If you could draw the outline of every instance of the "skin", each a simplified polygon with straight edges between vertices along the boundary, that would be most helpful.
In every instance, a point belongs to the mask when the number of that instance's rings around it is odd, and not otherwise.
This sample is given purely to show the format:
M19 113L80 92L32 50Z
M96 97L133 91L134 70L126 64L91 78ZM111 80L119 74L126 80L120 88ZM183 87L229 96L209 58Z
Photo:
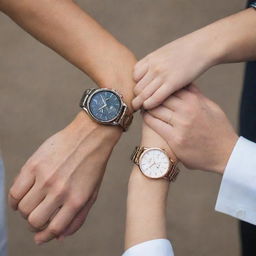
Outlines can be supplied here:
M177 92L164 101L162 105L152 110L146 111L144 118L141 146L152 147L159 147L165 149L169 154L173 160L179 159L185 166L191 169L199 169L223 174L225 168L231 153L238 139L237 135L228 120L225 114L220 107L201 93L196 86L191 85ZM127 209L125 243L125 250L126 250L138 244L155 239L167 238L166 225L166 200L168 195L169 183L163 179L157 180L152 180L147 178L140 172L138 167L135 165L131 174L128 187Z
M140 171L137 165L134 165L129 181L128 187L127 210L125 240L125 250L137 244L154 239L167 238L166 225L166 204L169 188L169 182L163 179L152 180L144 176ZM162 137L156 133L145 124L143 124L141 146L150 147L158 147L167 151L169 156L174 160L178 160Z
M23 166L9 192L9 203L12 208L19 211L29 223L32 230L36 232L34 239L38 245L56 238L62 239L66 236L72 234L82 226L91 207L96 199L109 157L114 147L118 141L122 133L120 128L99 125L90 119L82 110L68 126L45 141ZM12 0L0 0L0 10L10 17L15 22L37 39L54 50L91 77L99 87L106 87L116 89L124 96L124 100L132 113L131 101L133 97L133 91L134 83L132 79L132 71L136 61L134 55L73 2L69 0L46 0L42 1L24 0L20 1Z
M191 83L197 78L210 68L216 65L226 63L247 61L256 59L256 33L251 32L255 30L256 14L254 9L251 8L218 21L172 42L151 53L137 63L134 70L134 79L137 83L134 90L136 96L132 103L135 110L141 107L148 109L152 109L160 104L169 96L175 92Z
M173 150L178 158L184 165L190 169L196 169L215 172L222 174L227 164L228 160L237 141L238 137L226 116L219 106L205 96L193 85L185 88L171 96L160 106L147 112L144 117L146 124L161 136Z

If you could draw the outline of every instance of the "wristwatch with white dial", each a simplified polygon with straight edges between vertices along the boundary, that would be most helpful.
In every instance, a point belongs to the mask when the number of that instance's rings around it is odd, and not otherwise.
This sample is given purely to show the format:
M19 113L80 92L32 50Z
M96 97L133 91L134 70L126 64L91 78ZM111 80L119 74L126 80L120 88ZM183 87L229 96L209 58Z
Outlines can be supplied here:
M112 89L108 89L104 88L102 89L98 89L92 88L94 89L87 89L84 93L82 98L80 102L80 106L92 119L101 124L107 125L120 126L125 132L131 124L133 118L132 114L129 114L129 110L126 104L124 103L123 98L118 92Z
M149 178L154 179L159 179L163 178L168 180L169 181L175 181L176 178L179 172L179 170L177 167L177 161L175 161L170 158L165 150L158 148L157 148L136 147L131 157L131 159L135 164L139 166L139 168L143 175L144 175Z

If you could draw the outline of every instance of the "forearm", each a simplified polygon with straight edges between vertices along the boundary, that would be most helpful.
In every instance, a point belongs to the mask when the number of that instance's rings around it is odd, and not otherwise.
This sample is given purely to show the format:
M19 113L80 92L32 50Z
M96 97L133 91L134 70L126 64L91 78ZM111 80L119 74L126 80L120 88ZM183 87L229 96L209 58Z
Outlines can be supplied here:
M193 37L197 38L196 41L201 41L203 44L201 49L205 49L205 55L208 59L207 63L211 66L224 63L239 62L254 60L256 59L256 35L255 31L256 17L256 11L251 8L220 20L205 27L191 34Z
M126 102L129 106L133 96L132 90L133 88L132 73L133 67L136 61L134 56L125 46L120 43L110 34L80 8L72 0L46 0L42 1L24 0L20 1L12 0L0 0L0 8L5 13L19 25L37 39L54 50L87 74L101 87L106 87L116 89L124 96Z
M166 202L170 183L163 179L155 180L147 178L142 174L137 166L134 166L131 175L128 188L127 211L125 245L125 250L137 244L150 240L167 237L166 230ZM172 158L176 160L176 158L163 139L151 129L144 124L141 146L150 147L158 147L166 150L170 154Z
M160 238L167 238L166 229L166 202L168 191L169 185L167 181L163 180L157 180L157 181L148 179L141 174L138 167L134 167L132 171L131 177L129 183L127 205L126 233L125 238L125 250L137 244L147 241Z

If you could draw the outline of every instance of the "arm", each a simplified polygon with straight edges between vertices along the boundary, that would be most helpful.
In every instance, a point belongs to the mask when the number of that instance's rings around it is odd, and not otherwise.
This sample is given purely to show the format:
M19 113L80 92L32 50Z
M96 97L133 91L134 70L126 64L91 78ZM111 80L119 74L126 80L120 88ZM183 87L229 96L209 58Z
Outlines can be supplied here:
M37 232L35 236L36 243L40 244L57 237L64 237L73 233L78 230L85 220L87 215L97 196L107 163L113 148L121 136L121 130L117 128L98 125L89 118L84 112L80 112L74 120L64 129L45 141L23 166L9 193L9 202L13 209L19 210L29 223ZM39 40L53 49L86 73L101 87L106 87L116 89L122 94L131 111L132 87L133 89L132 72L135 61L133 54L115 39L72 1L68 0L59 1L55 0L38 1L26 0L19 1L11 0L0 0L0 9L17 23Z
M25 30L37 39L55 51L91 77L100 87L106 87L116 89L125 97L125 101L129 105L133 97L132 88L133 90L132 73L133 67L136 61L134 56L130 51L103 28L75 3L71 0L46 0L42 1L24 0L20 1L12 0L0 0L0 9Z
M173 255L171 245L167 239L166 224L166 206L169 187L169 182L163 179L157 180L151 180L147 178L139 171L138 167L134 166L131 174L128 188L127 211L125 243L125 249L128 250L124 255L151 255L149 256L159 255L168 256ZM172 153L167 145L160 136L144 124L141 145L148 147L159 147L167 150L174 160L176 156Z
M255 47L256 43L255 25L256 21L256 11L252 8L246 10L220 20L170 43L150 54L136 64L134 75L137 84L134 90L136 97L133 102L134 109L137 109L143 105L145 109L150 109L161 104L169 95L188 85L210 68L216 65L224 63L248 61L256 59L256 51Z
M243 138L239 138L232 127L226 116L220 107L200 93L196 87L190 86L189 88L179 91L167 99L162 106L148 112L145 117L145 122L165 139L183 164L190 169L198 169L206 171L212 171L223 175L222 181L216 205L216 210L253 224L256 225L255 188L255 174L256 162L255 158L256 150L256 144Z

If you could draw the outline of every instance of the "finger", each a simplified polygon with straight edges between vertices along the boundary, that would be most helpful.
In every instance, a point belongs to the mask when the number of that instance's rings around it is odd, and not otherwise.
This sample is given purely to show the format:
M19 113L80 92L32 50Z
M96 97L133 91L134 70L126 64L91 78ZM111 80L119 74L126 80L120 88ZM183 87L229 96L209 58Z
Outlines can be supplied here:
M169 135L170 137L174 128L170 125L165 122L161 121L161 120L154 117L149 114L145 114L144 116L144 120L147 125L157 133L165 140L168 141Z
M28 221L32 227L33 227L40 230L41 229L50 221L51 217L57 213L62 205L62 200L58 200L55 196L49 195L35 208L29 216L28 219Z
M174 113L174 112L167 108L162 106L158 107L152 110L148 111L149 114L154 117L161 120L162 121L172 126L173 126L172 121L172 117Z
M186 89L184 88L180 90L175 92L174 94L173 92L173 96L174 96L178 98L179 98L182 102L188 93L189 95L189 91Z
M36 233L42 231L47 228L47 227L51 221L57 214L61 208L60 206L52 215L46 224L40 228L36 228L33 226L28 222L28 228L31 232Z
M145 74L147 73L148 69L148 64L142 60L143 61L140 61L135 65L133 74L133 78L135 82L137 82L142 79Z
M161 82L162 84L161 78L156 77L150 84L148 84L141 93L137 95L132 102L134 108L137 109L141 106L142 106L143 102L149 98L161 85Z
M194 93L201 94L201 92L199 88L194 84L190 84L187 88L189 91Z
M68 226L81 208L76 207L72 207L71 205L67 203L60 210L50 223L46 229L36 234L34 238L36 244L41 244L49 241L60 236L63 232Z
M18 205L20 201L31 188L34 184L35 180L35 177L32 171L27 169L23 168L10 189L8 199L9 204L12 209L17 210Z
M162 105L167 108L173 111L175 111L179 109L181 107L182 101L181 99L173 95L171 96L164 101Z
M135 96L136 95L137 95L151 82L154 78L154 74L151 72L147 72L143 77L136 85L134 89Z
M83 208L72 221L68 227L66 229L58 238L58 240L63 240L65 237L73 235L76 231L77 232L84 223L88 215L90 208L90 206L85 205L87 206Z
M92 196L88 202L80 211L70 224L64 231L60 236L58 239L62 240L63 239L67 236L69 236L75 233L84 223L88 215L89 211L95 202L96 201L99 190L99 186L95 191Z
M170 91L169 84L163 84L159 89L154 92L152 96L147 99L143 104L143 107L146 109L151 109L158 106L164 102L168 96L172 94L172 91Z
M183 100L181 101L187 100L188 96L193 95L199 95L201 94L198 88L192 85L188 85L190 86L185 87L182 89L178 91L173 94L175 96L181 100Z
M18 205L18 209L24 218L27 218L34 209L42 202L45 197L45 193L35 184L28 192L20 201Z

